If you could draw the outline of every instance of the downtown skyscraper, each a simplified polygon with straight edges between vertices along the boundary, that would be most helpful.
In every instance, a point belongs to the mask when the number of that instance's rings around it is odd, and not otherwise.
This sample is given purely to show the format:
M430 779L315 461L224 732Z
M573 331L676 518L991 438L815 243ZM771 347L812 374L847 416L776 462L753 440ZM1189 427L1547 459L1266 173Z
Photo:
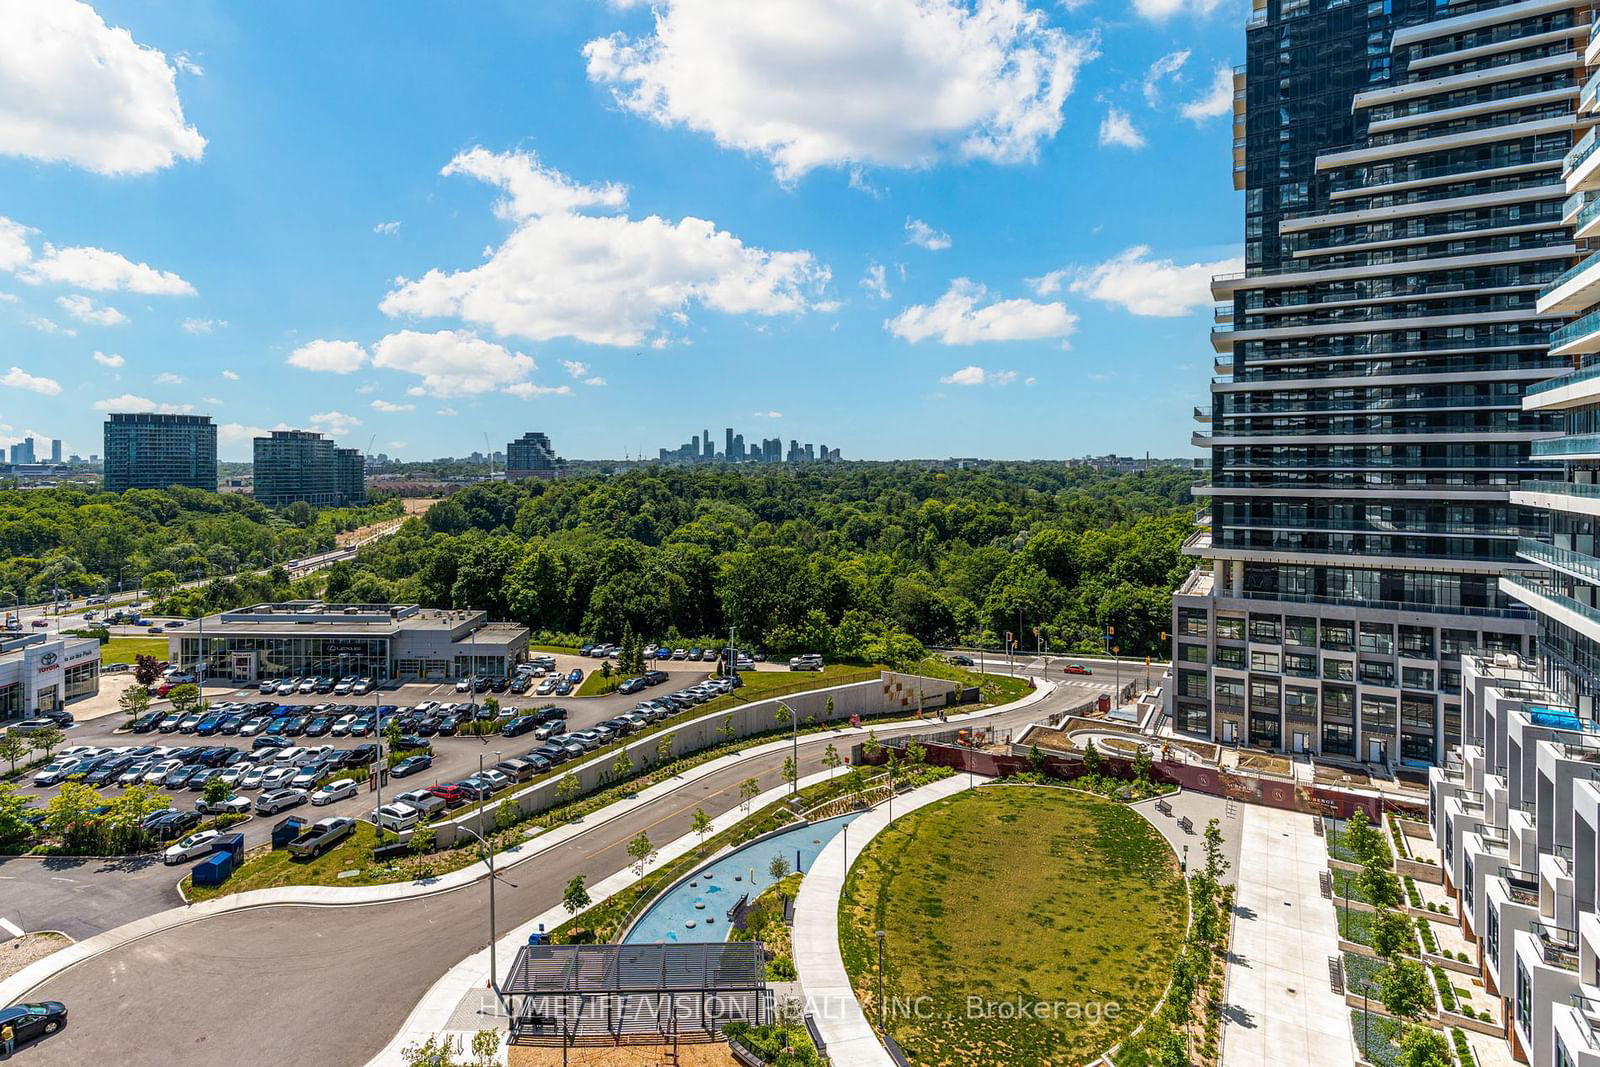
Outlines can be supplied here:
M1566 272L1575 255L1562 162L1587 123L1578 106L1590 16L1566 2L1468 3L1443 7L1421 0L1258 0L1246 31L1247 64L1236 73L1234 184L1245 193L1245 272L1215 279L1217 371L1194 443L1211 451L1200 532L1184 546L1199 564L1174 597L1170 713L1184 735L1390 766L1433 764L1461 735L1460 655L1529 652L1535 628L1530 610L1500 588L1500 576L1536 569L1517 545L1548 539L1548 516L1512 494L1524 480L1548 479L1559 465L1531 446L1560 432L1561 415L1522 407L1525 390L1571 365L1550 351L1550 333L1569 317L1539 306L1540 293Z

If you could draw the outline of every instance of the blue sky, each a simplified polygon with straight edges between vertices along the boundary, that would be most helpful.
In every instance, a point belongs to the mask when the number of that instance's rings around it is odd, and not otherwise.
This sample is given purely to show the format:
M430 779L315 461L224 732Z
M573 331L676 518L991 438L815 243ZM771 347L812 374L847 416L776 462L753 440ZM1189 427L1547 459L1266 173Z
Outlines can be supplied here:
M1240 255L1240 204L1231 184L1228 68L1242 53L1244 7L1215 0L683 0L432 5L26 0L0 8L0 442L31 433L98 453L103 411L157 408L212 414L225 458L248 458L251 435L276 425L324 429L346 444L416 459L467 453L538 428L568 457L611 457L675 446L703 427L828 444L851 458L926 456L1060 457L1114 451L1189 456L1190 407L1204 401L1210 368L1208 279Z

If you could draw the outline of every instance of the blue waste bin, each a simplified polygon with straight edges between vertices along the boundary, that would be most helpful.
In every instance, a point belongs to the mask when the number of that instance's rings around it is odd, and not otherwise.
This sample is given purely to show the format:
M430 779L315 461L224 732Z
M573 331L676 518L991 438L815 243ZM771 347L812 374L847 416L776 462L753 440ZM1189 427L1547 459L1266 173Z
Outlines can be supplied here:
M197 886L219 886L230 876L234 866L233 853L226 851L221 851L213 854L196 865L192 872L192 883Z
M245 850L244 835L238 832L219 836L216 842L216 851L227 851L233 858L233 866L237 867L243 863Z

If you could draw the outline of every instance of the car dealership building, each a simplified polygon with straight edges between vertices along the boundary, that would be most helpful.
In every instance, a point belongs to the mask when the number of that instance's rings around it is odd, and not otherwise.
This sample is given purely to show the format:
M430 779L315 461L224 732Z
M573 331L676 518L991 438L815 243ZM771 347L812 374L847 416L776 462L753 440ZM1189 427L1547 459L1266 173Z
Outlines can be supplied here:
M97 693L99 689L100 661L100 643L97 639L34 633L0 639L0 723L26 718L41 712L59 709L70 701Z
M468 675L507 676L526 656L530 631L516 624L490 622L485 611L423 608L415 605L328 604L316 600L261 604L206 616L169 632L169 659L187 671L198 664L202 638L205 646L205 677L243 683L277 677L354 675L382 680L404 679L440 680Z

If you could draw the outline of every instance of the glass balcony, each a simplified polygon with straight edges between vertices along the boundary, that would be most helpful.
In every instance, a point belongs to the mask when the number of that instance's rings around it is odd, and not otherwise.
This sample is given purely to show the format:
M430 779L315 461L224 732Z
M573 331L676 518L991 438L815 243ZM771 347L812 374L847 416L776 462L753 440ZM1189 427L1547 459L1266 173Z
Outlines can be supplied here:
M1583 1025L1579 1028L1592 1051L1600 1052L1600 1002L1578 993L1569 994L1569 1003Z
M1586 134L1575 143L1563 159L1563 171L1570 172L1592 154L1600 140L1596 132L1596 128L1591 128Z
M1600 628L1600 610L1561 593L1554 587L1542 582L1516 575L1502 575L1499 579L1500 588L1509 595L1515 596L1520 593L1550 601L1579 615L1596 626Z
M1240 599L1293 603L1303 603L1415 612L1426 612L1473 617L1508 618L1529 618L1533 612L1517 604L1501 608L1468 607L1456 605L1440 605L1335 597L1311 594L1276 593L1244 591Z
M1558 350L1585 340L1591 342L1590 347L1578 351L1600 350L1600 313L1600 309L1584 315L1551 333L1549 343L1551 350ZM1528 393L1535 393L1600 376L1600 366L1576 372L1529 387Z
M1513 488L1513 492L1542 493L1552 495L1578 497L1592 499L1600 499L1600 484L1590 484L1542 480L1523 480Z
M1524 537L1518 539L1517 552L1519 556L1571 575L1589 584L1600 585L1600 560L1592 556Z
M1557 927L1540 922L1534 922L1531 929L1539 954L1546 964L1564 970L1576 972L1579 964L1579 954L1578 936L1575 930Z
M1600 457L1600 434L1577 434L1532 441L1530 448L1530 456L1537 457L1580 456L1593 456Z
M1600 263L1600 251L1589 255L1578 263L1559 275L1541 291L1540 296L1541 300L1567 282ZM1589 136L1593 135L1592 129Z
M1539 880L1536 872L1529 872L1503 865L1496 874L1505 882L1509 898L1515 902L1527 906L1538 906L1540 897Z

